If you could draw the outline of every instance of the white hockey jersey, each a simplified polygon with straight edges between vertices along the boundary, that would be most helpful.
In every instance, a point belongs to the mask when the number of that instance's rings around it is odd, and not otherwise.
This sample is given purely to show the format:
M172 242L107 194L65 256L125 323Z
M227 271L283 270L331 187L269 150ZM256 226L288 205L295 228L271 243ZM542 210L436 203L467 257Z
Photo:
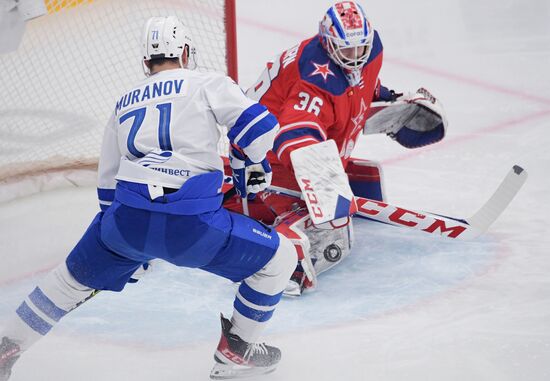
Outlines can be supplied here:
M149 184L178 189L188 179L196 175L218 170L223 172L223 163L217 151L220 134L217 124L228 126L230 142L240 147L253 162L260 162L273 145L273 140L278 128L277 120L266 108L246 97L237 84L228 77L218 74L197 72L184 69L161 71L151 76L123 95L118 102L105 130L99 165L98 194L102 209L106 209L113 199L117 180Z

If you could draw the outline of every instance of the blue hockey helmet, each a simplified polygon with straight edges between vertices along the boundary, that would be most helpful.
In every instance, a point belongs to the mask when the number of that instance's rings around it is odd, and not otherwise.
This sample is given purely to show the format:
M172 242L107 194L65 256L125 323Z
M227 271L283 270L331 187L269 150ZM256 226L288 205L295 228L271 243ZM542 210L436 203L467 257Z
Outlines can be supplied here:
M327 51L330 58L337 64L343 68L351 70L359 68L365 65L369 57L372 47L374 35L374 31L361 6L354 1L341 1L331 6L324 16L320 23L319 34L322 43Z

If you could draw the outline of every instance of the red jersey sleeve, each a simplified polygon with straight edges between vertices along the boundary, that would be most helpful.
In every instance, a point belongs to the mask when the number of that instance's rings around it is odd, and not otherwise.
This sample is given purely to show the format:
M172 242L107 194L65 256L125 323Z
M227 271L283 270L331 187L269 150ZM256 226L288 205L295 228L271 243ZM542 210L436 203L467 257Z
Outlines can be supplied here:
M279 119L280 129L275 138L273 149L274 152L282 164L291 170L290 154L293 150L327 140L327 131L330 126L334 124L335 119L334 106L331 96L314 86L304 81L298 80L289 92L286 98L278 118Z
M375 102L379 100L380 100L381 82L379 78L376 81L376 83L373 94L373 98L372 101Z

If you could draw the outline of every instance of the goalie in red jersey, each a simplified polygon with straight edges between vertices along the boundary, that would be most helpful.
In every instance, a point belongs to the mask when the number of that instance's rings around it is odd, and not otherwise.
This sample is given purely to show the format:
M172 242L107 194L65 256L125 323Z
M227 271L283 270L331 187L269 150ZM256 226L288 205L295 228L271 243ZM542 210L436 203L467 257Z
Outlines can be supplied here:
M378 33L372 26L361 6L353 1L343 1L332 5L321 20L318 34L301 42L270 61L255 85L247 91L247 95L263 104L278 118L281 127L275 139L273 149L268 155L273 171L271 191L264 192L247 202L250 215L266 223L275 225L277 230L293 240L298 250L301 262L286 290L286 294L299 295L305 290L314 288L317 274L337 264L350 252L353 236L352 224L350 216L354 211L353 195L382 201L384 197L380 169L376 162L350 157L360 134L385 133L407 148L414 148L434 143L445 136L446 120L441 104L425 88L405 95L396 93L381 85L378 77L383 58L383 47ZM235 198L228 207L242 211L241 198ZM298 182L305 176L309 177L303 184ZM310 186L312 179L318 180L316 185Z

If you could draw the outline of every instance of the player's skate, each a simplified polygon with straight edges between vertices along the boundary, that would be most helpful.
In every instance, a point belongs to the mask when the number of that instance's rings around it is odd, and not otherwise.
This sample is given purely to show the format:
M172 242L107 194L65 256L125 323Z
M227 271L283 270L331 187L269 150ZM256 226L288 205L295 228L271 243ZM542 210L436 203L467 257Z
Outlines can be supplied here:
M246 377L269 373L275 370L277 364L280 360L281 356L281 351L277 348L263 344L249 343L243 340L236 335L229 332L232 327L232 323L221 315L222 335L214 357L216 363L211 371L210 378L215 379L229 379Z
M11 370L14 364L20 356L20 347L15 343L6 337L3 337L0 346L0 381L7 381L11 374Z

